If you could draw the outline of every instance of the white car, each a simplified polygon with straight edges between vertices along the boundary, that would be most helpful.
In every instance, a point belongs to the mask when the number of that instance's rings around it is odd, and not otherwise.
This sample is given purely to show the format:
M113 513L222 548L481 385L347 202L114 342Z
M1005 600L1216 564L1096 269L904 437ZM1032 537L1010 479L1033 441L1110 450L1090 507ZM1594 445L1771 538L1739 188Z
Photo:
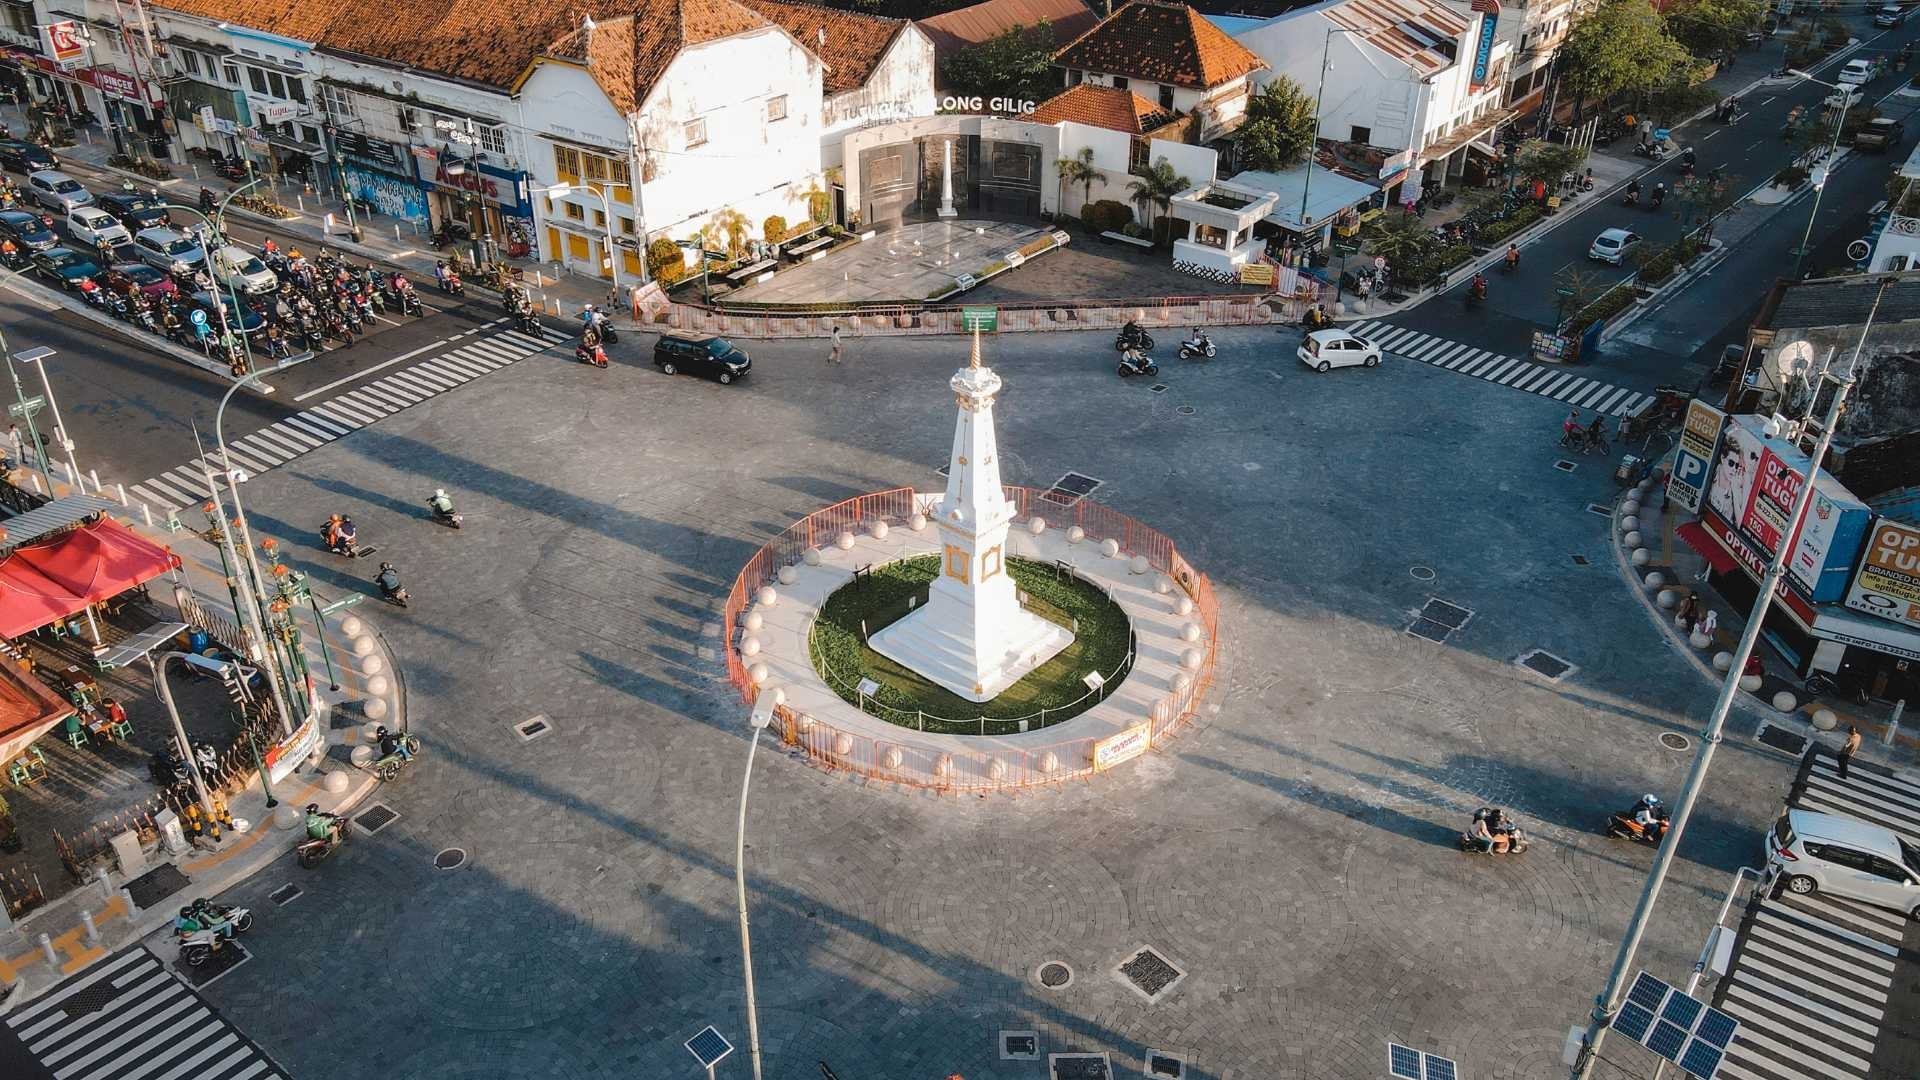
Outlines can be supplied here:
M1866 59L1854 59L1847 62L1835 77L1834 82L1845 85L1859 85L1870 81L1874 74L1874 65Z
M1352 366L1376 367L1381 362L1382 352L1377 344L1341 329L1323 329L1308 334L1297 350L1297 355L1304 365L1324 373L1335 367Z
M278 289L278 278L257 256L243 248L229 244L216 250L213 255L213 270L221 284L249 295L269 293Z
M1892 909L1920 918L1920 850L1888 828L1837 815L1791 809L1772 826L1764 844L1767 864L1784 878L1787 891L1805 896L1819 891Z
M50 211L64 215L79 207L91 205L93 201L93 194L70 175L56 170L43 170L29 174L26 192L35 202Z
M1619 228L1610 228L1598 235L1589 248L1588 258L1616 265L1621 264L1628 254L1637 248L1642 241L1640 236L1628 230Z
M67 217L66 226L69 233L78 241L97 247L104 242L116 247L131 243L131 236L125 227L106 211L93 207L80 207L71 211Z
M1864 100L1864 92L1859 85L1844 84L1838 87L1823 100L1823 107L1828 110L1850 110Z

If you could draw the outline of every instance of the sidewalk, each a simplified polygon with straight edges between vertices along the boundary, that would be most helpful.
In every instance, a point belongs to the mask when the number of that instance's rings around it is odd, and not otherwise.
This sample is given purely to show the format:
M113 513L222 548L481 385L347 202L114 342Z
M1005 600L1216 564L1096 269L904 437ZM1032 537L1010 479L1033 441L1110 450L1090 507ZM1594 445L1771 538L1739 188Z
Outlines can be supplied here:
M1676 651L1686 654L1702 677L1719 687L1726 677L1714 662L1719 653L1732 653L1745 629L1745 617L1706 583L1709 565L1674 532L1694 518L1682 508L1669 505L1662 491L1643 480L1641 487L1625 492L1612 508L1611 533L1617 564ZM1909 724L1890 746L1885 741L1889 708L1883 705L1863 706L1849 699L1813 697L1763 634L1754 647L1766 670L1757 689L1744 685L1736 694L1736 704L1765 719L1763 726L1779 727L1836 750L1848 724L1857 725L1864 736L1858 758L1896 768L1911 767L1920 756L1920 741ZM1678 624L1676 612L1688 595L1696 598L1703 612L1714 612L1716 631L1702 642L1698 636L1691 640ZM1774 699L1781 691L1791 695L1795 702L1790 710L1775 709ZM1821 712L1831 713L1837 724L1824 730L1816 720ZM1646 584L1650 574L1660 574L1660 585Z
M227 802L234 824L220 842L206 841L170 853L163 844L143 851L139 864L120 867L33 912L10 928L0 919L0 1013L13 1009L117 950L167 927L181 905L199 896L213 897L289 853L301 810L309 803L346 815L378 786L379 780L352 760L351 750L364 744L373 721L406 729L405 699L395 659L378 630L351 613L331 625L325 643L310 635L302 636L321 706L311 719L321 730L322 750L273 787L278 806L271 809L258 776ZM212 614L232 621L234 613L218 583L225 581L217 549L207 542L128 521L129 527L171 547L183 562L184 582L206 586L194 598ZM72 493L66 483L55 484L58 496Z

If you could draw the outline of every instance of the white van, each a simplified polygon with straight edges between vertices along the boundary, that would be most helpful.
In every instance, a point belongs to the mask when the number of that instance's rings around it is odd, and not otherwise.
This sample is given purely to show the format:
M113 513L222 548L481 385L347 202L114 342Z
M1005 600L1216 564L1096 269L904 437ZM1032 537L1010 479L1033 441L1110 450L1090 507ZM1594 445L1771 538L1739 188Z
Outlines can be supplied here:
M1890 829L1836 815L1791 809L1771 828L1765 843L1767 864L1785 878L1787 891L1801 896L1821 892L1898 910L1920 920L1920 849L1906 842Z
M1866 59L1854 59L1847 62L1836 77L1836 82L1843 85L1860 85L1870 81L1873 75L1873 65Z

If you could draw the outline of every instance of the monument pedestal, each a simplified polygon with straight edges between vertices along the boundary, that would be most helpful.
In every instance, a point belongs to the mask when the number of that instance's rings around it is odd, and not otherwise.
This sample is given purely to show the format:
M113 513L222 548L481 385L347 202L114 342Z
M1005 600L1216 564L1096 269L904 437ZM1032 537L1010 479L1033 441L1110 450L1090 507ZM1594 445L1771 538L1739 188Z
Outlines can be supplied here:
M990 700L1065 649L1074 638L1066 628L1020 609L996 619L993 639L982 642L965 632L966 622L942 618L931 604L907 615L871 637L869 644L874 650L961 697L978 703Z

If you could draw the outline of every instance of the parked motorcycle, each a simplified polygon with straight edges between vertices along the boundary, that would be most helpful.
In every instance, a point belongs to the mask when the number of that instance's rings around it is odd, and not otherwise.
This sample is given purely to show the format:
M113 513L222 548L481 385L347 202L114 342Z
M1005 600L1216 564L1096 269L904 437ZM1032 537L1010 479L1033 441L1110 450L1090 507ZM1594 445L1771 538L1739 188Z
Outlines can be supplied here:
M236 935L250 930L253 920L249 909L199 900L182 911L183 916L190 916L202 925L201 929L189 931L176 925L175 932L181 959L190 967L202 966L215 955Z

